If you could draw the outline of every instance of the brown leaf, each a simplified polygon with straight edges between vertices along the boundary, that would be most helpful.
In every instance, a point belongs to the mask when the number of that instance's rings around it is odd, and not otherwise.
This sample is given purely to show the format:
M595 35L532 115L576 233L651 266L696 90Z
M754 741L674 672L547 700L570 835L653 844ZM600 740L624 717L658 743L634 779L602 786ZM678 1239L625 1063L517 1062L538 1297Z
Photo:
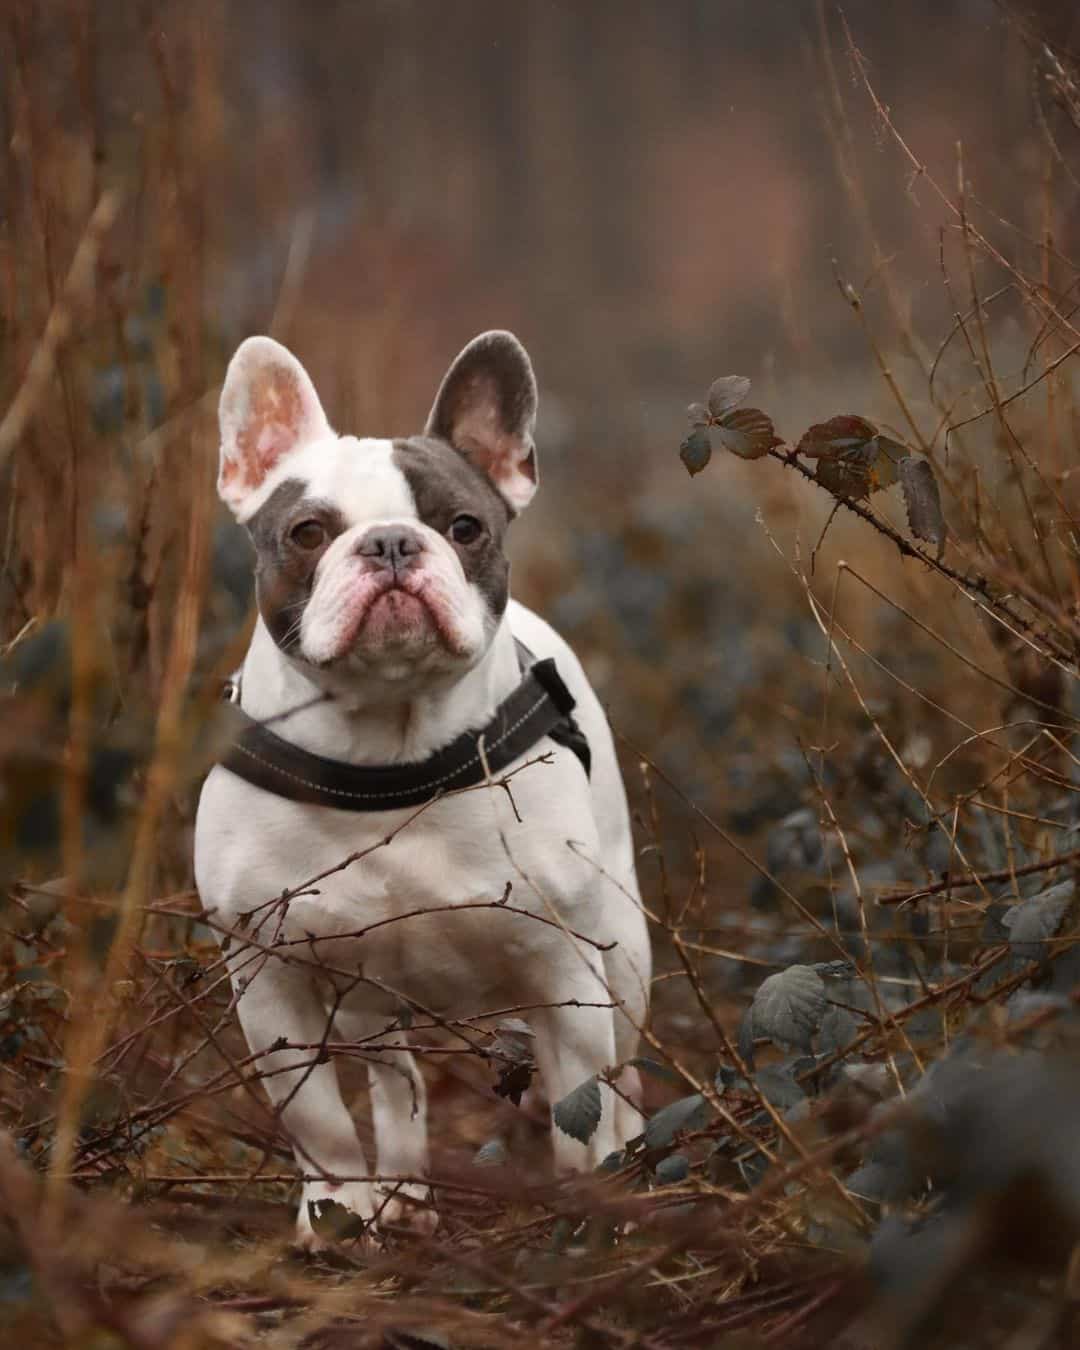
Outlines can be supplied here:
M519 1106L523 1095L529 1088L536 1065L531 1060L525 1062L505 1064L499 1069L498 1078L493 1090L497 1096L509 1099L515 1106Z
M820 424L811 426L798 443L796 452L810 458L833 458L850 453L877 436L877 428L866 420L854 415L840 415Z
M869 444L872 449L872 455L868 464L872 492L894 485L898 481L901 463L910 458L911 452L907 446L879 433Z
M775 432L771 419L761 410L751 408L737 410L728 414L723 420L714 424L712 429L725 448L740 457L750 460L762 457L774 446L781 443Z
M915 537L935 545L939 556L943 552L947 534L947 528L942 512L939 489L929 460L919 457L910 457L900 461L899 472L911 532Z
M850 499L861 499L870 497L872 487L868 466L858 459L820 458L817 464L815 475L816 480L835 496Z
M799 441L798 452L817 460L816 479L836 496L851 499L867 498L873 493L891 486L898 481L900 466L912 453L906 445L878 432L872 423L856 415L841 415L810 428Z

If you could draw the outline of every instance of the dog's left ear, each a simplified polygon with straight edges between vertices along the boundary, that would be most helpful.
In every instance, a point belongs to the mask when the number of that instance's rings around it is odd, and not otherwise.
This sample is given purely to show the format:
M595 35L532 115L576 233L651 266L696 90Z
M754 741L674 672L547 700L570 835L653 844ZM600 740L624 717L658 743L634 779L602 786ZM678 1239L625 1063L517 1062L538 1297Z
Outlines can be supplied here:
M518 339L507 331L489 331L473 339L457 357L442 382L427 423L427 434L441 437L460 451L472 464L486 474L514 513L521 511L531 499L537 487L538 477L533 433L537 407L537 387L529 357Z
M228 367L219 405L221 448L218 490L221 498L241 521L251 513L264 480L284 459L303 446L333 434L312 383L302 364L283 346L269 337L259 336L246 339L237 350Z

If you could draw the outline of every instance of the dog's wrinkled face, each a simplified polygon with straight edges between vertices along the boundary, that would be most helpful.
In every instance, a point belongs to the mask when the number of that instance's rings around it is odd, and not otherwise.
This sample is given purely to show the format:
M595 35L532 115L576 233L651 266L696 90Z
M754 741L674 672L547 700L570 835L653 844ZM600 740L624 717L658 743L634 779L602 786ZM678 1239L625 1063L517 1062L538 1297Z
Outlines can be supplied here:
M219 493L248 530L256 547L257 602L267 628L284 654L331 679L362 677L401 685L463 672L475 664L490 643L508 599L508 565L502 546L507 523L530 499L537 483L532 433L536 409L536 388L528 355L509 333L487 333L470 343L451 367L438 394L424 435L394 441L337 435L331 430L306 371L287 350L268 338L252 338L240 346L229 367L220 404L222 442Z

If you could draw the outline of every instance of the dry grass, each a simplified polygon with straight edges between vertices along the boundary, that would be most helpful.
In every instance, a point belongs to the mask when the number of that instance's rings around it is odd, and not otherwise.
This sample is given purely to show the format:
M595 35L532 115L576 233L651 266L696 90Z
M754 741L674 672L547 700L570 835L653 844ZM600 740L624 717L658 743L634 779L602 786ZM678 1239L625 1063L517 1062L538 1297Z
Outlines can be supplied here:
M235 1021L221 953L191 888L190 831L197 785L228 730L215 691L243 648L249 601L243 568L213 501L214 402L226 344L203 300L215 268L212 151L222 109L213 25L134 26L132 64L147 114L111 141L97 120L89 7L69 6L59 75L34 5L10 14L0 273L0 651L4 659L0 737L0 1326L11 1344L154 1349L220 1346L697 1346L1073 1345L1080 1202L1062 1133L1080 1126L1074 1094L1053 1066L1077 1053L1076 864L1079 423L1074 395L1077 267L1062 250L1060 221L1080 167L1079 80L1065 53L1032 53L1040 91L1042 199L1021 228L973 198L958 151L955 181L938 181L895 125L850 34L823 19L816 76L842 188L876 268L866 285L837 279L879 378L871 412L935 467L951 537L943 557L912 538L895 493L838 504L786 444L756 464L717 463L691 484L672 454L638 462L626 479L639 495L613 506L610 479L580 485L588 541L551 517L525 557L526 588L578 641L616 716L640 827L641 870L658 956L653 1020L644 1040L650 1109L698 1092L706 1103L682 1131L649 1133L600 1176L566 1186L549 1180L544 1113L495 1096L501 1047L470 1024L414 1023L432 1104L437 1235L391 1235L374 1255L344 1240L330 1257L303 1260L288 1250L297 1175ZM875 232L851 125L868 117L940 233L939 286L954 319L932 336L917 330ZM788 1037L740 1021L764 978L790 967L841 962L825 979L831 1025ZM274 332L302 329L308 235L300 224L271 307ZM735 491L763 503L763 537L740 565L717 546ZM401 316L390 303L365 326L371 350L402 354ZM400 396L372 376L340 396L365 413ZM795 445L796 383L774 375L779 431ZM348 1084L371 1047L335 1046ZM476 1149L497 1136L510 1161L477 1167ZM69 86L61 116L52 101L61 73ZM866 414L845 396L833 412Z

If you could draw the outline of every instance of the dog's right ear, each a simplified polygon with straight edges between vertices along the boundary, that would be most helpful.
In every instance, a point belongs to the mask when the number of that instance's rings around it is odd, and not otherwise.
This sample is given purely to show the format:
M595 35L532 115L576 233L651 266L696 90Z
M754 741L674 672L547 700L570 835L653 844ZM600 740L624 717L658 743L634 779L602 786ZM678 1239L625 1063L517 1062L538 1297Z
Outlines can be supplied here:
M240 520L245 520L258 503L258 492L268 476L285 458L310 442L333 434L307 371L287 349L269 337L258 336L246 339L234 354L227 371L219 405L221 442L218 494Z

